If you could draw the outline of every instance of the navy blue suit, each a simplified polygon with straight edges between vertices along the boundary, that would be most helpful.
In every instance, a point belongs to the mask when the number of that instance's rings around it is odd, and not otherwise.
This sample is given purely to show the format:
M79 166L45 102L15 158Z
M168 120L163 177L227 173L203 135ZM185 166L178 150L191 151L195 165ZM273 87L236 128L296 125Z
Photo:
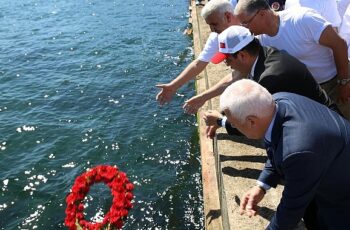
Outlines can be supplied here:
M305 97L290 93L276 93L274 97L278 106L275 120L272 131L271 145L268 149L268 159L264 169L260 175L259 180L275 188L282 179L284 183L284 189L281 200L276 212L267 229L280 229L284 230L293 229L302 218L309 203L314 199L318 207L319 212L317 216L320 225L326 229L350 229L350 123L329 108Z

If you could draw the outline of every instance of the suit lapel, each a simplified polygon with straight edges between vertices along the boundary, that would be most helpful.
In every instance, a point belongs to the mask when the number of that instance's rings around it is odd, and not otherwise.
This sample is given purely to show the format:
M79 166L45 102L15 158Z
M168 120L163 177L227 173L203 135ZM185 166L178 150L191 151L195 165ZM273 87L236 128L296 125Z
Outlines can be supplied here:
M264 71L265 69L265 62L266 56L265 49L267 48L263 47L262 47L259 52L258 59L255 67L253 79L254 81L258 82L260 81L260 77Z
M271 141L271 145L274 150L276 150L278 144L282 134L283 123L284 121L286 110L284 103L279 103L278 99L276 102L278 106L278 107L274 124L272 130Z
M277 100L276 102L278 106L274 124L273 125L271 137L271 143L270 148L267 149L268 156L271 158L274 163L275 167L279 174L283 177L283 173L281 169L281 164L283 160L283 143L280 143L283 133L283 124L285 120L285 116L286 110L284 103L279 103Z

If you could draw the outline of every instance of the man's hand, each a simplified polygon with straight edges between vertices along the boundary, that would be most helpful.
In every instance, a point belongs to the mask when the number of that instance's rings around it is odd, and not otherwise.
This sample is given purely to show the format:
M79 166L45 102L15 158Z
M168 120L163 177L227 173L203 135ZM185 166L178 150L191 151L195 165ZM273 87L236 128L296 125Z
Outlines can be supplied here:
M222 120L223 116L219 111L213 110L209 110L205 112L203 116L204 121L205 121L207 126L217 125L217 119L221 118Z
M204 113L202 117L205 122L206 126L206 131L207 137L212 139L214 138L216 134L216 130L220 127L217 123L217 119L220 118L224 117L223 116L222 114L215 110L209 110Z
M337 100L341 102L342 103L346 103L350 101L350 83L349 83L345 85L338 85L338 96Z
M156 87L160 88L161 91L157 94L156 99L159 103L160 105L164 105L164 104L169 102L171 101L173 96L176 92L176 88L175 90L170 84L157 84Z
M215 137L216 133L216 130L220 127L216 125L217 126L212 125L214 126L206 126L206 132L207 138L213 139Z
M265 194L265 192L263 189L258 186L255 186L249 190L243 197L241 200L240 206L240 210L239 211L241 215L245 213L244 212L250 217L257 215L257 205L263 198Z
M184 105L183 106L184 111L189 114L193 114L197 113L198 109L203 106L203 104L207 101L200 95L196 95L198 96L195 96L186 101Z

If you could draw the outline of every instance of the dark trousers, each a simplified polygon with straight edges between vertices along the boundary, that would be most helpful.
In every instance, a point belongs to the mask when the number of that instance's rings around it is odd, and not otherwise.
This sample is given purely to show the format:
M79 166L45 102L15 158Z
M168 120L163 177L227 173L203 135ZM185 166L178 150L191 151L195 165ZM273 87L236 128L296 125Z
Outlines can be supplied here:
M323 229L320 224L318 218L318 210L319 212L315 199L313 199L305 211L303 219L305 225L308 230L318 230Z

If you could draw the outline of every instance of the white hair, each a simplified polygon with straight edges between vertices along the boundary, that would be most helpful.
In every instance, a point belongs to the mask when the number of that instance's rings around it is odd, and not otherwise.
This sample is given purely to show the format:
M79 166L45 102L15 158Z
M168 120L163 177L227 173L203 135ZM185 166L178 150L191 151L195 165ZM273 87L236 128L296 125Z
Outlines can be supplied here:
M201 12L201 16L205 19L210 15L214 13L214 12L218 12L223 15L225 12L229 12L232 14L234 14L234 8L232 4L227 0L212 0L208 2L207 2L203 8Z
M242 79L231 84L224 92L220 97L220 108L222 111L227 110L229 111L230 115L234 117L242 124L244 123L247 117L253 115L260 118L266 117L271 114L271 108L273 108L274 101L271 94L262 86L254 81L246 79Z
M249 15L250 15L262 9L270 9L270 7L267 1L265 0L239 0L234 10L234 14L237 15L238 15L241 13L245 13Z

